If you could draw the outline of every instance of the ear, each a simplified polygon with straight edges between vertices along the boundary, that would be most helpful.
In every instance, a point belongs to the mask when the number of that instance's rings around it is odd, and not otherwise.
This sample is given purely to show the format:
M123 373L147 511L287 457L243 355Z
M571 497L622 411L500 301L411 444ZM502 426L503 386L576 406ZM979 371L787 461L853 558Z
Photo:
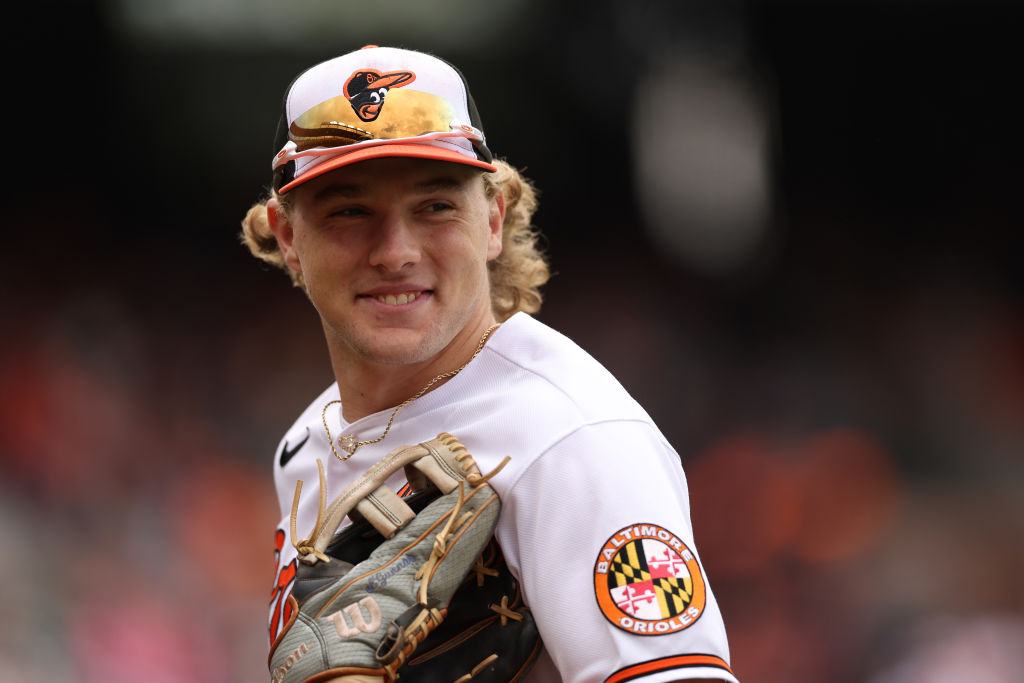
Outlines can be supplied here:
M276 239L286 265L299 273L303 272L301 266L294 243L294 231L286 213L278 199L272 198L267 203L267 217L269 226Z
M489 212L489 230L487 256L487 261L491 261L499 256L502 250L503 226L505 215L505 204L503 192L498 191L493 199L491 200Z

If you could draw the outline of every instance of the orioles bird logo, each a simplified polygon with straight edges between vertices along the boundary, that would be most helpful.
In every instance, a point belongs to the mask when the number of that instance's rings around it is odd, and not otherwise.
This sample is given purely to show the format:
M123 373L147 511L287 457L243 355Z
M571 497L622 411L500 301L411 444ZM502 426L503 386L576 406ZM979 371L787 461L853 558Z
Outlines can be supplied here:
M344 93L357 115L362 121L369 122L374 121L378 116L382 108L385 96L390 88L403 86L411 82L416 78L412 72L399 71L384 73L369 69L355 72L344 85Z

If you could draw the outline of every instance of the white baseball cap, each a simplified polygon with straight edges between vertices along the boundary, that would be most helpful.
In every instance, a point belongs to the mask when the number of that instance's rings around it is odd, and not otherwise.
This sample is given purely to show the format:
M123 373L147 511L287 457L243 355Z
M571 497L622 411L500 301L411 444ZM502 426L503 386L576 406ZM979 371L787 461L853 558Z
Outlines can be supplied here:
M281 194L328 171L364 160L385 157L413 157L448 161L495 171L476 108L464 77L454 66L439 58L421 52L372 45L313 66L296 77L286 91L275 146L279 150L273 160L273 188Z

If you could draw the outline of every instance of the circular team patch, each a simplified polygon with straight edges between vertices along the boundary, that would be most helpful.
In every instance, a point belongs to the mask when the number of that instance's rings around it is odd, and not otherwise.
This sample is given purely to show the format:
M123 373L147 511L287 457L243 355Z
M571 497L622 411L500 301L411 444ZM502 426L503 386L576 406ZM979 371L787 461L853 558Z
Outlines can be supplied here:
M674 534L660 526L649 524L634 524L621 529L609 538L599 553L594 570L595 591L599 608L607 619L618 628L634 634L653 636L678 632L692 625L704 611L706 597L704 581L696 558L687 546Z

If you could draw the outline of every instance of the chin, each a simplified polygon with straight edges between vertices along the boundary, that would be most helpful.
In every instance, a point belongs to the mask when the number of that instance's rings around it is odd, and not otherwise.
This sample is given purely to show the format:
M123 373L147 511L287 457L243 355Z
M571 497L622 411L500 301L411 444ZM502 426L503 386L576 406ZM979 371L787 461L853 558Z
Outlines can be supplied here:
M406 335L395 333L386 335L389 339L372 339L363 344L356 343L357 353L367 360L383 364L398 365L405 365L418 363L426 361L435 356L443 349L444 345L436 342L435 335L412 334Z
M418 349L412 349L407 351L401 350L391 350L365 354L366 359L380 364L389 365L407 365L420 363L430 359L433 354L425 353Z

